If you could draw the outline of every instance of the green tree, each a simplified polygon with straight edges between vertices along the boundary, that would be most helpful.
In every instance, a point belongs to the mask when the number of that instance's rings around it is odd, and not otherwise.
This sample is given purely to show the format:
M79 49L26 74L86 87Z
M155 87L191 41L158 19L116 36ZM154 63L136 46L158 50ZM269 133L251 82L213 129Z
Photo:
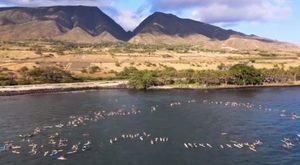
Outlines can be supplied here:
M129 86L130 86L136 89L144 89L144 90L155 84L155 78L153 72L146 70L144 71L139 71L134 74L131 74L129 78Z
M138 69L134 67L126 67L122 70L124 71L119 72L117 75L118 77L123 78L129 78L129 76L138 72Z
M237 64L230 68L230 71L233 76L234 81L233 82L234 84L239 85L259 85L263 83L263 78L262 73L258 70L251 66L252 67L242 64Z

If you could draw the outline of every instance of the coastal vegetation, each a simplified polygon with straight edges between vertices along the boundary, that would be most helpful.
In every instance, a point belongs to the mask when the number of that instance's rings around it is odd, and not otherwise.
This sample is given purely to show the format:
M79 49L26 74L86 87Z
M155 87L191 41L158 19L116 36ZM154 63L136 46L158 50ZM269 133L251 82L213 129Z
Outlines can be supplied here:
M48 66L44 67L34 67L30 69L26 67L20 68L16 74L6 68L2 68L0 71L0 86L17 85L37 84L50 83L61 83L80 82L96 80L128 80L128 85L133 88L138 89L146 89L152 86L175 85L188 85L209 86L234 85L238 86L242 85L244 86L248 85L251 86L275 83L291 83L300 80L300 67L291 67L288 69L284 69L279 67L275 67L271 69L257 69L252 66L250 66L243 64L237 64L227 69L221 68L218 70L192 70L194 69L176 70L175 68L161 65L162 69L150 70L139 70L134 67L126 67L120 72L112 72L116 76L108 77L81 77L57 67ZM101 70L98 66L90 67L87 72L95 72Z
M160 85L187 84L196 84L204 86L236 85L238 86L241 85L261 85L271 83L289 83L300 80L300 67L292 68L288 70L284 70L279 68L269 69L255 69L254 67L241 64L233 65L229 70L205 70L197 71L190 69L177 71L175 68L169 67L165 67L161 70L138 70L133 67L126 68L121 72L117 74L118 77L129 80L129 85L137 89L145 89L151 86Z
M10 85L23 85L34 84L55 83L66 83L80 81L79 79L74 77L71 73L55 67L49 67L35 68L29 69L26 67L22 67L16 74L9 71L5 69L1 71L0 76L0 84L1 86Z
M260 85L276 83L281 84L292 83L300 79L300 70L298 66L300 65L300 54L292 51L259 50L261 49L250 50L236 49L238 50L222 49L209 49L199 45L174 45L160 44L156 45L146 44L136 44L124 42L108 43L103 42L94 44L88 43L76 43L48 40L29 40L25 41L0 41L0 86L13 85L57 83L80 82L102 80L128 80L131 87L139 89L146 89L152 86L161 86L165 85L180 86L199 86L203 87L207 86L246 85Z
M129 85L134 88L139 89L146 89L151 86L162 85L185 84L197 84L207 86L230 85L260 85L268 83L286 83L296 81L300 79L300 67L289 68L288 70L276 67L272 69L255 69L254 67L241 64L237 64L226 70L195 70L191 69L181 70L177 70L173 67L163 66L163 69L155 70L139 70L134 67L125 67L122 71L117 73L113 79L125 79L129 80ZM31 84L54 83L83 82L82 81L96 80L95 78L83 77L79 77L69 72L57 67L36 67L29 69L26 67L22 67L17 74L10 71L8 69L2 68L0 72L0 86L9 85L22 85ZM100 68L96 66L89 69L89 72L94 72L100 70ZM99 77L98 79L106 79Z

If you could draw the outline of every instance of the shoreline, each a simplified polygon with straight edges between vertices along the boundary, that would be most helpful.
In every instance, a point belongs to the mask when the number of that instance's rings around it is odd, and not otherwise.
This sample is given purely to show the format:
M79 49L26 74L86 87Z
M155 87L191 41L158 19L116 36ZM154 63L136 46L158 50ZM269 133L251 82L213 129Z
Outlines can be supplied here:
M0 87L0 96L7 96L20 95L40 93L52 93L61 92L82 91L86 90L109 89L132 89L127 86L128 80L116 80L114 81L99 81L87 82L69 83L47 84L24 85L10 86L6 86ZM233 85L210 86L206 86L180 85L172 85L158 86L150 87L149 90L199 90L222 89L240 89L263 88L268 88L291 87L300 87L300 81L294 83L274 84L268 84L252 86L252 85L241 86Z
M115 80L117 81L97 81L89 82L69 83L48 84L23 85L11 86L6 86L0 87L0 96L4 96L21 95L39 93L53 93L58 92L79 91L87 90L104 89L126 89L127 87L127 81L119 80Z
M300 87L300 82L295 82L297 83L286 83L278 84L280 83L257 85L229 85L211 86L198 86L194 87L191 85L179 86L181 85L174 86L170 85L162 86L151 87L148 89L153 90L170 90L174 89L179 90L204 90L223 89L241 89L266 88L271 88L290 87Z

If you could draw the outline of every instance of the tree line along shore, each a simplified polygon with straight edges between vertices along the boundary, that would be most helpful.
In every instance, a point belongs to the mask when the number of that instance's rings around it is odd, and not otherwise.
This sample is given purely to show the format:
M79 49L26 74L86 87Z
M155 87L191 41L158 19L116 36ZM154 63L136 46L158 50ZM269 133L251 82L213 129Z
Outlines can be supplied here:
M286 69L277 66L271 69L257 69L251 66L244 64L237 64L229 68L221 64L218 68L220 70L194 70L190 69L184 70L176 70L175 68L166 66L159 70L139 70L134 67L126 67L120 72L116 72L114 77L99 77L95 78L87 77L79 77L69 72L57 67L35 67L30 69L26 67L21 68L18 72L11 72L5 69L0 69L0 86L9 86L22 85L41 84L68 83L86 82L98 80L128 80L128 87L138 89L146 89L157 86L171 86L179 88L183 88L188 86L197 88L202 87L220 87L229 86L234 87L255 86L259 86L271 84L292 84L300 80L300 66Z

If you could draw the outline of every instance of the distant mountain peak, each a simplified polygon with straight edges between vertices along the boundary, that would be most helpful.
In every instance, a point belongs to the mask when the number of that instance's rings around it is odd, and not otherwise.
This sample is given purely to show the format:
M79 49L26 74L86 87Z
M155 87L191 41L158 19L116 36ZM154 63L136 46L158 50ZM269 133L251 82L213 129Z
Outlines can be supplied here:
M245 36L246 35L232 30L227 30L211 25L201 22L189 19L185 19L177 17L176 15L163 13L164 12L155 12L147 18L134 30L134 34L136 35L140 33L160 33L165 35L176 36L186 37L187 36L197 34L203 35L211 39L224 40L228 39L230 36L235 35Z
M247 49L252 48L256 49L261 48L269 48L273 49L273 46L278 47L278 45L286 49L287 44L253 35L246 35L242 33L231 30L227 30L213 25L190 19L181 18L173 14L158 12L154 13L141 22L139 26L132 32L127 32L111 18L103 12L98 7L92 6L85 6L79 5L77 6L60 6L38 7L16 7L0 8L0 40L10 41L11 40L45 39L62 40L73 42L89 42L93 43L102 42L112 42L125 41L137 43L161 44L182 44L207 46L209 48L226 48Z
M29 23L35 21L55 21L59 29L64 33L76 27L81 28L88 33L93 36L97 36L106 31L112 35L116 38L120 40L126 40L128 37L126 31L112 19L100 10L99 8L91 6L52 6L50 7L23 7L1 8L0 11L1 12L0 19L0 24L4 25L11 24L17 24L20 26L24 23ZM42 30L41 28L36 30Z
M178 17L175 15L170 13L166 13L158 11L155 12L151 15L154 16L169 16Z

